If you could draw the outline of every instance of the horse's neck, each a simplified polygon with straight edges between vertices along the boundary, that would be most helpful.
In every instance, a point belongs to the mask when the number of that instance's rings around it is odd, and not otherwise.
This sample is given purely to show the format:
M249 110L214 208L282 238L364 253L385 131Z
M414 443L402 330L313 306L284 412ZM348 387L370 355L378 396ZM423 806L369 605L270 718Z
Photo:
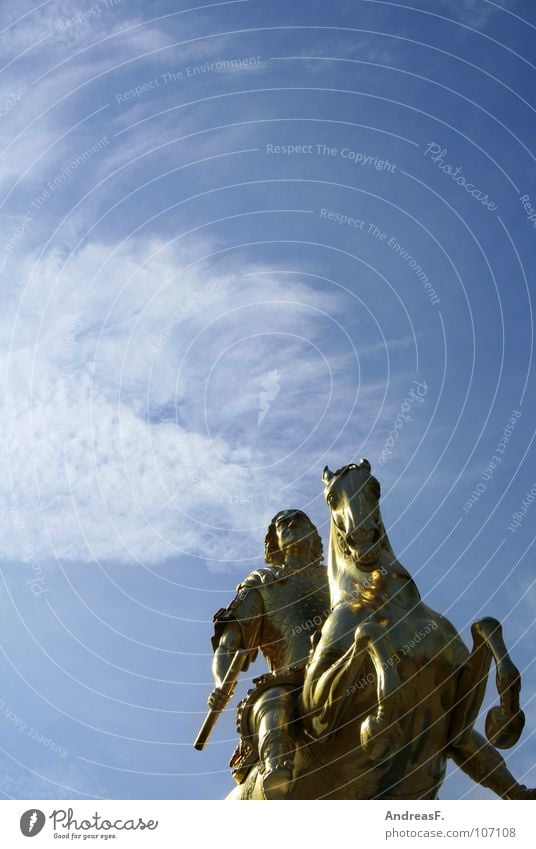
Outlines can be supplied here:
M329 541L328 564L328 580L330 592L331 603L333 607L340 599L341 590L340 585L338 558L333 530L332 530Z
M331 601L332 606L370 594L372 590L385 599L393 596L398 596L400 600L401 580L405 583L411 594L420 598L419 592L409 573L396 558L389 544L382 549L382 555L377 569L372 572L366 572L358 569L352 560L344 558L338 548L336 540L336 530L332 527L330 535L328 567L328 571Z

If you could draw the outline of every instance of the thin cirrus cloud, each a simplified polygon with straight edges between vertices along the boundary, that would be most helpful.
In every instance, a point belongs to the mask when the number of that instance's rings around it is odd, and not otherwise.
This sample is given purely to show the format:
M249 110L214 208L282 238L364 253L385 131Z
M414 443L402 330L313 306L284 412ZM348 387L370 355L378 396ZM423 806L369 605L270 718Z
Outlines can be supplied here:
M334 354L330 365L314 346L315 333L321 343L320 317L337 307L336 297L249 267L211 279L198 270L181 275L178 252L152 243L131 253L125 246L110 256L109 247L90 244L67 262L53 254L30 268L21 308L16 315L11 346L5 346L2 359L7 401L4 508L13 521L5 527L1 546L7 557L17 558L21 547L20 528L32 528L33 549L38 560L55 557L84 561L103 559L156 561L182 551L213 557L212 549L206 550L205 524L257 526L259 507L266 509L266 499L258 498L245 519L241 492L276 493L283 484L285 470L280 467L281 433L299 448L324 407L309 388L339 379L348 361ZM258 421L260 397L271 369L280 369L281 394L259 432L257 445L247 438L253 423ZM288 412L299 405L306 427L295 426ZM197 530L190 516L203 517Z
M534 626L529 516L513 533L507 528L531 486L531 310L520 262L528 273L534 233L519 198L527 192L534 203L533 164L524 147L534 135L529 100L528 29L497 2L265 2L230 3L195 9L125 0L89 12L80 22L73 2L2 6L3 42L9 63L0 76L0 108L17 91L1 124L0 370L3 398L1 561L2 698L20 718L69 751L64 761L0 718L7 768L4 787L12 795L136 798L222 797L231 785L225 767L236 731L229 713L201 760L191 747L210 690L211 616L232 597L234 583L263 562L263 540L269 518L287 505L306 509L327 543L328 514L322 495L321 470L367 456L382 485L382 511L394 549L433 608L445 613L470 641L470 623L485 614L501 617L512 654L525 675L525 699L533 698L530 640ZM461 187L425 152L431 142L441 146L446 160L500 206L492 212ZM482 489L483 476L514 408L522 411L501 461ZM529 709L526 742L512 751L512 769L520 778L532 764ZM449 797L468 793L458 771L444 790ZM407 403L415 380L428 387L421 402ZM507 8L530 19L532 5L521 0ZM482 495L466 513L464 506L478 485ZM261 63L221 64L258 55Z

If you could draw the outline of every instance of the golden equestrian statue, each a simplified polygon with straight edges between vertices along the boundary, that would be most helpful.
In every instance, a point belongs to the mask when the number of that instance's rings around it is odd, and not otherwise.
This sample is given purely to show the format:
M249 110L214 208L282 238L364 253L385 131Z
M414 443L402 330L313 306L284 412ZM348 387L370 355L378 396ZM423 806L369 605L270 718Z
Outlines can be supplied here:
M470 653L452 623L423 603L416 585L391 548L379 511L380 485L366 459L335 471L324 470L325 495L331 516L328 569L322 565L322 545L316 528L300 510L283 511L272 520L265 541L266 568L253 573L240 585L234 602L215 615L214 664L215 689L209 698L210 711L195 745L200 750L234 689L240 670L247 668L260 648L271 671L259 679L237 711L240 744L230 763L237 784L228 799L436 799L450 758L471 778L505 799L535 799L536 792L517 783L496 748L509 748L518 741L526 721L519 703L520 675L509 656L498 621L487 617L472 624L473 647ZM487 713L485 738L473 728L481 707L492 660L495 664L500 704Z

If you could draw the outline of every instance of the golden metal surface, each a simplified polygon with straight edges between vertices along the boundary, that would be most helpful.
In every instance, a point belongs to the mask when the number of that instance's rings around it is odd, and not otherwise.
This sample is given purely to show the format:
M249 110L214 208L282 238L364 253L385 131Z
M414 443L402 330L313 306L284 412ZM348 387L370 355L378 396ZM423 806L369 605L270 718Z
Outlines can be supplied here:
M331 517L328 570L321 565L322 545L316 529L302 511L282 511L270 524L264 545L268 568L251 574L239 587L235 600L215 616L214 690L208 700L212 711L221 710L226 698L223 683L236 652L246 653L245 669L261 649L270 670L237 709L241 742L231 762L237 786L228 799L301 799L338 798L435 799L443 781L448 757L473 779L506 799L536 799L536 792L517 783L495 747L507 748L517 743L526 720L519 704L520 676L504 644L500 623L488 617L472 625L473 649L469 652L452 623L423 603L417 587L392 550L379 512L380 484L373 476L367 460L332 472L324 470L325 495ZM492 661L495 665L500 704L487 713L486 740L474 730Z

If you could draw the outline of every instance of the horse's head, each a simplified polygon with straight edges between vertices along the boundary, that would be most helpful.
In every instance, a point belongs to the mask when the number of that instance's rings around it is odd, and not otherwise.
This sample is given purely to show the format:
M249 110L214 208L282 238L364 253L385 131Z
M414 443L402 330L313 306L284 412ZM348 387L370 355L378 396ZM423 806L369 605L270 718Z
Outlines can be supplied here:
M323 475L325 486L324 494L330 510L340 551L346 559L351 559L358 568L365 571L370 571L377 568L381 553L382 544L386 542L384 529L379 510L380 485L377 479L372 476L370 463L366 460L362 460L357 464L350 464L332 473L326 465Z

